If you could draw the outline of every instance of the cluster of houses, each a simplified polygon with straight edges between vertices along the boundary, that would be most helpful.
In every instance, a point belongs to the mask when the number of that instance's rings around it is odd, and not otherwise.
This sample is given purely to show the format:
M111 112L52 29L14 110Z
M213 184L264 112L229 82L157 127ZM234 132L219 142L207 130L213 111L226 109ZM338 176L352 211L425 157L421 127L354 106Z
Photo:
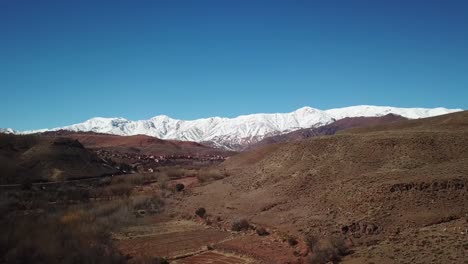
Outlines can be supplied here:
M96 150L96 152L101 159L120 164L127 164L134 170L141 173L146 172L153 172L155 168L163 166L184 165L195 166L200 165L204 166L217 163L224 161L226 157L219 155L157 155L125 152L111 151L103 149Z

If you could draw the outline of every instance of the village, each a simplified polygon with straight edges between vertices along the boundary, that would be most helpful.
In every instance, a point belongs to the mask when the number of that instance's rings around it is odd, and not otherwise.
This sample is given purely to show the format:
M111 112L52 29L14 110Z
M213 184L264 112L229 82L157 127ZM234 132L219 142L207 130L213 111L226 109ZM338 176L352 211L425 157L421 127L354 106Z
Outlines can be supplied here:
M137 153L112 151L101 149L95 151L99 158L107 162L118 165L121 170L125 172L135 171L141 173L150 173L155 171L157 167L172 166L177 166L192 167L196 168L219 164L229 158L221 155L156 155Z

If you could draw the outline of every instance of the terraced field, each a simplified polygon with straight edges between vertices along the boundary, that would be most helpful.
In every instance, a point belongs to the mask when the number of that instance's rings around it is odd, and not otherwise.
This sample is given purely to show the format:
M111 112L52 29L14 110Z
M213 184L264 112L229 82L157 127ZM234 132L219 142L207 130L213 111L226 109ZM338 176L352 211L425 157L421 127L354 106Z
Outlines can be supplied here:
M217 251L207 251L209 252L204 252L197 255L192 256L171 262L177 264L241 264L256 263L255 261L247 258L221 252Z
M130 227L115 235L118 246L124 253L133 256L147 256L151 257L162 256L169 258L174 258L186 255L190 255L207 250L208 245L230 239L234 236L230 233L203 226L191 221L170 221L164 222Z
M287 242L283 242L275 235L262 237L252 232L233 233L186 220L174 220L166 219L159 222L155 222L132 226L113 236L117 241L117 245L123 253L132 257L164 257L177 264L237 264L260 263L298 263L299 259L293 255L295 251L300 251L299 247L290 247Z

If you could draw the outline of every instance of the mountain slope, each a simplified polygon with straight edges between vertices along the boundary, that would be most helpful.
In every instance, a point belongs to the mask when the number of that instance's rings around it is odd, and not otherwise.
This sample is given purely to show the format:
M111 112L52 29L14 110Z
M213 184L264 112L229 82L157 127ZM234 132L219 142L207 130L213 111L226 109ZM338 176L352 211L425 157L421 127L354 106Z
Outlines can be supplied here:
M408 118L422 118L460 111L462 109L454 109L436 108L432 109L416 108L404 108L369 106L354 106L345 108L332 109L323 111L309 107L304 107L290 113L262 114L245 115L234 118L228 118L214 117L187 121L174 119L163 115L146 120L133 121L122 118L93 118L82 123L53 129L54 130L87 131L119 135L136 135L141 134L166 139L201 142L210 142L215 146L233 149L257 142L266 137L285 133L304 128L310 128L322 126L346 117L367 116L383 116L390 113L396 114ZM25 131L21 133L29 133L42 132L48 129L33 131Z
M256 143L248 146L245 150L252 150L265 145L270 144L297 141L312 137L327 135L333 135L340 131L347 129L359 127L364 127L381 124L393 123L399 121L407 120L406 118L396 115L392 114L388 114L384 116L372 117L346 117L329 124L315 128L309 128L301 129L291 132L275 136L267 137Z
M194 142L186 141L168 140L164 140L154 137L144 135L122 136L107 134L102 134L91 132L77 132L60 130L41 133L41 135L49 137L65 137L77 140L87 148L96 150L97 149L112 151L117 151L123 153L129 153L148 154L157 156L178 155L190 155L194 156L198 155L203 156L216 156L214 155L227 156L232 155L233 153L225 150L213 148Z
M95 177L110 174L118 173L118 171L101 160L97 155L83 147L78 141L66 138L48 138L35 135L22 135L0 134L0 170L1 172L0 183L4 184L15 183L20 183L27 179L34 181L57 181L78 178Z
M356 246L362 245L364 249L383 241L407 241L404 234L422 232L427 227L439 228L437 224L459 219L466 223L468 191L468 111L430 118L404 121L371 127L347 130L332 136L318 137L294 142L269 145L253 151L241 153L230 158L221 165L231 176L194 189L181 203L189 213L202 206L211 214L227 219L245 218L258 225L286 230L299 238L310 233L320 238L342 235ZM453 239L443 239L444 247L454 248ZM456 259L447 262L459 263L463 261L460 253ZM400 260L394 262L389 257L385 263L405 263ZM417 251L411 256L427 257ZM441 233L447 234L445 230L439 229Z

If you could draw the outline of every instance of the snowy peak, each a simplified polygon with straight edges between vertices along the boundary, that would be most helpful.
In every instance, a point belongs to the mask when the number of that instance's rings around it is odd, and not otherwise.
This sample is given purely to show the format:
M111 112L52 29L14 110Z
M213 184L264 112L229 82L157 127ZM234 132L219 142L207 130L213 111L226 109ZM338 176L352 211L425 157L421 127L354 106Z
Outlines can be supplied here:
M366 117L379 116L383 116L389 114L394 114L402 116L411 119L425 118L440 115L446 114L459 111L463 111L463 109L449 109L438 107L440 108L400 108L385 106L378 106L363 105L359 106L355 106L326 110L325 112L329 114L338 120L347 117L357 117L361 116Z
M461 111L463 109L429 108L398 108L394 107L361 105L327 110L321 110L310 107L303 107L289 113L277 113L244 115L233 118L212 117L194 120L180 120L171 118L165 115L159 115L147 120L140 120L134 121L123 118L106 118L98 117L90 119L82 123L57 128L32 131L25 131L19 133L33 133L63 129L73 131L87 131L120 135L135 135L140 134L152 136L164 139L171 139L209 143L213 145L232 149L236 149L244 145L254 143L269 136L282 134L304 128L312 128L322 126L343 118L365 116L363 117L383 116L391 113L412 119L423 118Z
M0 128L0 133L7 134L16 134L17 132L17 131L11 128Z

